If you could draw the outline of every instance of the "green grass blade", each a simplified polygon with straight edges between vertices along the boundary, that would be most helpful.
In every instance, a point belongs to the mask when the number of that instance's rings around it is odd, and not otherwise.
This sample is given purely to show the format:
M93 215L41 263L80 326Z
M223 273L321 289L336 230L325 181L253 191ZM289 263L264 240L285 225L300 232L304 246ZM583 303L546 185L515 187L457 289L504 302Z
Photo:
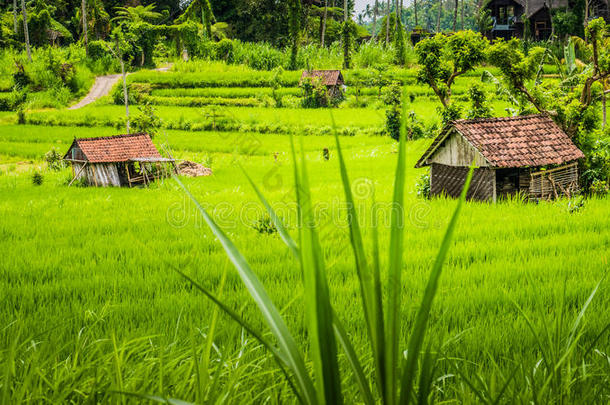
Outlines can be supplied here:
M330 303L330 299L322 250L320 246L313 211L309 182L305 162L305 154L301 143L301 165L300 178L295 179L295 183L301 194L299 202L302 217L300 229L300 250L301 266L303 274L306 300L309 320L309 333L314 362L314 369L316 373L316 383L318 387L318 398L321 403L334 404L342 404L341 384L333 322L333 310Z
M233 310L226 305L218 298L204 287L193 279L178 269L174 266L170 264L171 267L179 274L193 285L197 289L201 292L217 306L264 346L273 356L286 378L293 391L301 403L305 403L299 391L294 385L290 376L285 367L289 366L288 359L273 345L266 339L258 331L242 318Z
M353 346L346 332L336 314L334 314L333 319L334 323L333 323L336 336L345 353L361 393L363 402L365 404L375 404L372 393L360 362Z
M210 228L222 245L225 251L237 270L248 291L258 307L271 331L277 340L279 347L286 359L286 365L294 374L299 388L306 403L316 403L315 389L306 368L305 363L292 336L279 312L268 295L262 284L243 256L236 247L179 179L174 176L176 181L195 205Z
M355 204L345 163L336 128L334 117L331 111L331 117L339 162L340 170L347 208L347 213L350 232L350 239L355 259L357 273L359 281L360 291L369 340L375 363L377 382L381 395L383 395L382 371L383 361L381 360L383 353L380 349L383 339L383 312L381 304L381 292L375 288L374 278L371 273L371 269L367 262L365 250Z
M423 342L433 300L436 293L443 265L450 247L453 234L457 224L458 218L466 197L474 171L474 166L471 166L464 185L459 201L447 228L438 253L435 260L422 300L418 310L412 332L408 342L407 356L402 373L400 400L400 404L406 404L410 401L420 348Z
M389 265L387 283L387 292L385 333L386 365L385 376L386 380L384 402L391 404L395 403L398 391L397 387L399 366L399 360L401 297L401 276L403 260L404 219L404 199L406 168L406 91L403 91L403 106L398 151L398 157L395 175L394 185L393 204L391 214L391 227L389 253Z
M297 261L299 258L298 247L286 229L281 219L277 216L275 212L271 206L247 173L240 164L240 168L254 190L262 204L264 205L270 217L277 229L280 236L289 249Z

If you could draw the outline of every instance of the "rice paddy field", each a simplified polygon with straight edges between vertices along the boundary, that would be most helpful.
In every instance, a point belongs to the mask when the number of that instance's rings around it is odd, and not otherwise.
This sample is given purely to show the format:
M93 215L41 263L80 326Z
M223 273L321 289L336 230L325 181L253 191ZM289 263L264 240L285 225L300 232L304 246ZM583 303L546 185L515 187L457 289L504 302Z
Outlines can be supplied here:
M195 403L295 403L295 397L269 352L251 335L222 312L177 271L185 273L218 296L241 317L264 331L264 320L215 236L175 180L169 179L144 188L66 187L72 176L70 170L51 171L41 159L52 147L64 154L74 138L121 134L124 108L107 97L83 109L26 111L26 125L18 125L15 113L0 114L0 403L136 403L173 398ZM468 202L462 210L433 305L426 344L443 358L437 362L429 401L448 403L606 403L610 400L610 337L604 332L610 323L610 282L606 277L610 247L609 198L588 198L579 209L569 200L529 203L516 199L495 204ZM192 71L180 64L168 73L141 72L130 76L131 83L152 83L150 98L254 99L257 106L218 106L211 101L196 107L154 104L165 125L153 141L179 158L205 164L214 171L210 177L180 179L242 252L280 310L307 359L306 301L299 266L277 233L259 232L266 213L243 172L252 178L296 238L297 227L290 133L304 152L333 305L369 375L372 367L349 233L340 169L329 110L264 106L272 90L268 81L271 74L209 63ZM389 245L391 205L398 144L383 135L384 109L373 86L363 85L361 96L369 98L364 105L349 106L356 94L349 95L345 105L333 110L367 249L377 228L381 247ZM399 336L403 345L411 329L435 258L457 201L443 198L428 200L418 198L415 184L425 170L412 167L431 141L427 138L407 142L404 239ZM408 107L430 128L435 126L437 103L426 88L415 83L412 71L390 72L404 83L412 96ZM341 379L348 404L362 402L345 357L340 356ZM282 91L285 97L299 98L298 75L286 71ZM454 93L459 98L474 77L460 78ZM495 115L506 115L507 102L493 99ZM31 183L34 171L44 174L42 186ZM346 73L346 80L366 75L356 71ZM389 252L380 251L383 270ZM325 147L330 150L330 160L322 158Z

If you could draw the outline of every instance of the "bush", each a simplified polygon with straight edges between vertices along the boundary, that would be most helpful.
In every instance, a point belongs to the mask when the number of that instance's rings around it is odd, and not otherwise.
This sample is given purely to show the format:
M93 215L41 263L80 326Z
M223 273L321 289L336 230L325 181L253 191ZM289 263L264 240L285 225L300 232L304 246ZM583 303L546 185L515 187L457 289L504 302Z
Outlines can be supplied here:
M388 110L386 112L386 133L395 140L399 140L400 135L401 115L401 90L399 82L393 82L392 85L385 90L383 100L385 104L389 106Z
M39 186L43 184L44 178L42 174L39 171L35 171L32 175L31 181L32 179L32 184L36 186Z
M417 196L421 198L428 199L430 198L430 175L429 173L425 173L420 176L416 183L416 190Z
M251 226L255 230L262 234L272 234L277 233L277 229L275 225L269 215L263 215L256 220Z
M65 167L65 165L61 155L54 147L44 155L44 159L48 166L50 170L58 171Z
M229 64L234 62L234 46L233 41L228 39L224 39L215 44L215 58L218 60L222 60Z
M303 88L304 96L302 102L303 108L316 108L325 107L329 105L329 100L327 91L326 87L322 82L322 78L318 77L312 78L305 78L302 82L301 87Z
M589 193L594 196L598 196L601 197L607 195L609 190L608 186L606 182L602 180L594 180L590 186L589 189Z

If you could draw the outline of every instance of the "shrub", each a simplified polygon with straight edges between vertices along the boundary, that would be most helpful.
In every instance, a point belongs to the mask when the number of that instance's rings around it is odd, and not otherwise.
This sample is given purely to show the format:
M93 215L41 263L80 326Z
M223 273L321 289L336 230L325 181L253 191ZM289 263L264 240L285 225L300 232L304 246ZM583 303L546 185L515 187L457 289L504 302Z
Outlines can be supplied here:
M273 221L269 215L263 215L256 220L251 226L255 230L262 234L272 234L277 233L277 228Z
M32 184L36 186L39 186L43 184L44 178L42 174L39 171L35 171L32 175L31 181L32 179Z
M428 199L430 198L430 175L429 173L425 173L420 176L416 183L416 190L417 196L421 198Z
M234 57L234 45L232 41L228 39L224 39L215 44L215 56L217 60L222 60L229 64L233 63Z
M139 112L132 120L132 124L135 129L139 132L147 133L152 139L156 136L163 124L162 120L157 116L155 108L151 104L147 103L143 106L138 108Z
M399 140L401 117L401 90L399 82L393 82L391 86L384 91L384 103L390 107L386 111L386 133L395 140Z
M48 166L50 170L58 171L65 167L65 165L61 155L56 148L53 148L44 155L44 159Z
M598 179L599 180L594 180L591 184L589 188L589 193L594 196L604 196L608 194L608 186L606 182Z
M302 102L302 106L305 108L316 108L325 107L329 105L328 93L326 88L322 82L322 78L318 77L314 78L305 78L302 82L301 86L303 90L304 94Z

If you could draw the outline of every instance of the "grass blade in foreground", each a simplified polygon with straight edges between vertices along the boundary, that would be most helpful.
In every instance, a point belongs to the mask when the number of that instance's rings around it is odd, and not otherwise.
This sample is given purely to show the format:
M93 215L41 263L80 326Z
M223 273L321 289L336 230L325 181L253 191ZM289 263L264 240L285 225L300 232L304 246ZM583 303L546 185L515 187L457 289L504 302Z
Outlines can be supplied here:
M195 205L214 234L221 243L229 258L233 263L246 287L259 308L267 324L278 341L279 348L286 360L287 366L294 374L300 391L306 403L311 404L317 403L315 389L306 368L305 363L292 336L279 312L271 300L263 286L243 256L232 242L224 233L178 178L174 176L176 181Z
M304 149L301 142L300 154L301 158L300 170L294 171L301 174L295 178L295 187L301 192L298 202L301 216L299 229L300 241L300 256L310 329L309 333L314 362L319 403L335 404L339 405L343 402L341 388L341 384L333 322L333 310L331 306L323 254L320 245L315 221L308 176L306 167Z
M350 230L350 240L354 254L357 273L359 280L361 297L367 329L376 369L376 380L380 396L384 395L384 371L385 364L383 356L384 346L384 329L382 300L380 290L376 289L373 275L367 261L361 232L349 179L333 115L331 111L331 120L333 127L343 187L348 210L348 219Z
M407 352L407 358L404 365L401 384L400 404L406 404L410 402L413 384L416 375L417 361L419 355L419 351L423 342L432 303L438 287L438 282L447 253L450 247L451 241L457 222L458 218L466 197L474 171L474 166L471 166L464 185L457 205L444 236L441 246L435 260L416 318L409 340Z
M384 402L390 404L396 403L398 388L397 384L399 369L400 321L401 305L401 280L404 232L404 198L406 163L406 90L403 92L402 113L398 151L398 158L395 175L393 201L392 201L389 255L389 265L387 281L387 301L385 311L386 320L385 327L385 358L386 362L385 375L386 381Z

